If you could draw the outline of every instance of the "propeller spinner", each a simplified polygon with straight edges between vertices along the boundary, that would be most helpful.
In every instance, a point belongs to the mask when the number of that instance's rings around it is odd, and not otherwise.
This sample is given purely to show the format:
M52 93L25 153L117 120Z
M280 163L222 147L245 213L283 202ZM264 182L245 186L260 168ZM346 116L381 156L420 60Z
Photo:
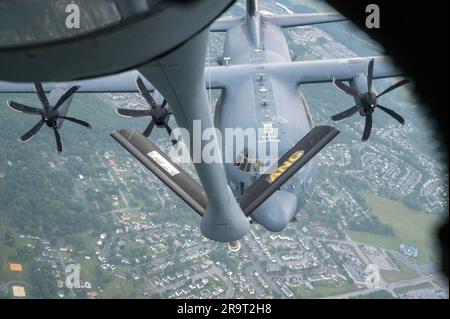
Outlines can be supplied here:
M404 118L393 110L378 104L378 98L410 82L406 79L400 81L384 90L383 92L377 95L372 90L373 75L374 59L371 59L368 66L367 79L367 85L368 91L364 93L361 93L339 80L333 79L334 84L345 93L355 98L358 104L340 113L336 114L330 118L334 121L338 121L353 115L359 111L361 115L365 117L365 125L362 140L365 141L369 138L372 127L372 114L377 107L395 119L401 124L403 125L405 122Z

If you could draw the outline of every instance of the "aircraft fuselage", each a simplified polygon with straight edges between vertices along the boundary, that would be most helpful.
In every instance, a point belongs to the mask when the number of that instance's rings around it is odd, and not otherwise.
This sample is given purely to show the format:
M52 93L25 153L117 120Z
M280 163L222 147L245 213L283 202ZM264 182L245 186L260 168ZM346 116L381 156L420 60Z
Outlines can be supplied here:
M216 108L215 117L215 124L223 132L228 128L256 129L265 127L277 129L278 151L280 157L311 130L313 125L305 99L297 87L296 83L289 83L264 69L265 63L292 61L287 41L281 28L270 24L261 23L258 16L245 16L246 21L229 30L226 35L223 56L223 65L253 64L258 65L257 71L250 73L230 87L223 91ZM317 160L313 159L282 187L280 196L269 198L262 208L253 214L252 218L270 230L277 231L285 227L304 204L313 186L314 173L317 167ZM246 171L229 162L225 167L230 186L237 197L255 180L259 173ZM291 206L280 212L281 200L293 201L295 195L295 207ZM257 153L257 149L248 151ZM239 153L239 149L233 151ZM233 154L234 158L239 154Z

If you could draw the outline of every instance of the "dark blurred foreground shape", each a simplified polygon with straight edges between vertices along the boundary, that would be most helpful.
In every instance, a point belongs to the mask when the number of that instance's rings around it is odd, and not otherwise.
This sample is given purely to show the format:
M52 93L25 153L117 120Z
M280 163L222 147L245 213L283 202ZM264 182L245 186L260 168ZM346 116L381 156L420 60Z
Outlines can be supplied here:
M449 90L448 81L448 1L438 1L416 2L404 0L391 1L387 0L358 1L338 0L325 0L332 6L375 40L384 46L387 54L394 57L395 63L399 65L414 82L415 86L415 93L420 100L421 104L425 106L422 110L423 114L429 118L431 123L434 127L434 138L439 141L442 159L447 165L448 173L448 94ZM440 228L437 235L441 244L442 264L444 271L448 277L449 271L448 265L449 257L448 252L449 248L448 239L448 222ZM366 7L370 4L377 4L380 9L380 28L367 29L366 24Z

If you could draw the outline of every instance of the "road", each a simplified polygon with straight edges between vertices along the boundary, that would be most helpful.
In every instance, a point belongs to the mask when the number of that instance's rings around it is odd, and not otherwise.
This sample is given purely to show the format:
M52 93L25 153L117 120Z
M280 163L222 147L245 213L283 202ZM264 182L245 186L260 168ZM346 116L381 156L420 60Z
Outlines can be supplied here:
M115 178L111 172L110 167L109 167L104 163L104 159L98 154L98 150L96 153L96 154L99 160L99 163L107 170L108 174L109 177L112 183L116 186L120 196L126 207L127 208L129 208L129 204L127 199L123 193L120 187L120 185Z
M391 293L395 297L399 297L394 291L394 289L421 284L422 283L432 282L434 278L433 275L428 275L412 279L399 281L391 283L387 283L379 288L381 289L368 289L360 290L333 296L329 297L325 297L321 299L343 299L363 295L384 289Z

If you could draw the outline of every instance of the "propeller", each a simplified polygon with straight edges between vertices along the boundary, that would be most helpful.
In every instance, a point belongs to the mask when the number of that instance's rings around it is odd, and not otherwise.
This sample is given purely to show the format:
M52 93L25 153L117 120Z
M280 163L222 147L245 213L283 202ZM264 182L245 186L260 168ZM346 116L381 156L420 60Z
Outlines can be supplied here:
M29 106L8 100L7 103L10 108L19 112L28 114L41 116L41 118L37 124L19 138L19 142L26 142L36 135L41 128L45 124L53 130L57 146L58 152L62 152L62 146L61 137L58 131L59 130L58 119L64 119L91 129L90 124L82 120L76 118L64 116L59 113L58 109L81 87L75 86L68 88L62 96L59 99L54 106L50 105L41 83L36 82L34 85L35 90L42 105L42 108L38 108Z
M405 122L404 118L393 110L378 104L378 98L385 94L398 88L410 82L406 78L390 86L381 93L377 95L373 92L373 69L375 60L371 59L368 64L367 77L367 85L368 91L365 93L361 93L338 79L333 79L334 84L345 93L355 98L358 104L340 113L336 114L330 118L334 121L339 121L355 114L358 112L365 117L365 125L362 140L365 141L369 138L372 127L372 114L377 107L392 117L403 125Z
M126 117L151 117L152 119L147 127L143 133L144 136L149 137L155 125L160 128L165 128L170 137L172 133L172 130L168 124L171 113L170 109L168 107L167 102L165 98L161 104L157 104L148 90L140 76L136 77L136 85L140 93L144 98L149 105L150 105L150 109L142 110L126 109L120 108L116 108L115 111L118 115ZM175 145L178 141L171 139L172 144Z

